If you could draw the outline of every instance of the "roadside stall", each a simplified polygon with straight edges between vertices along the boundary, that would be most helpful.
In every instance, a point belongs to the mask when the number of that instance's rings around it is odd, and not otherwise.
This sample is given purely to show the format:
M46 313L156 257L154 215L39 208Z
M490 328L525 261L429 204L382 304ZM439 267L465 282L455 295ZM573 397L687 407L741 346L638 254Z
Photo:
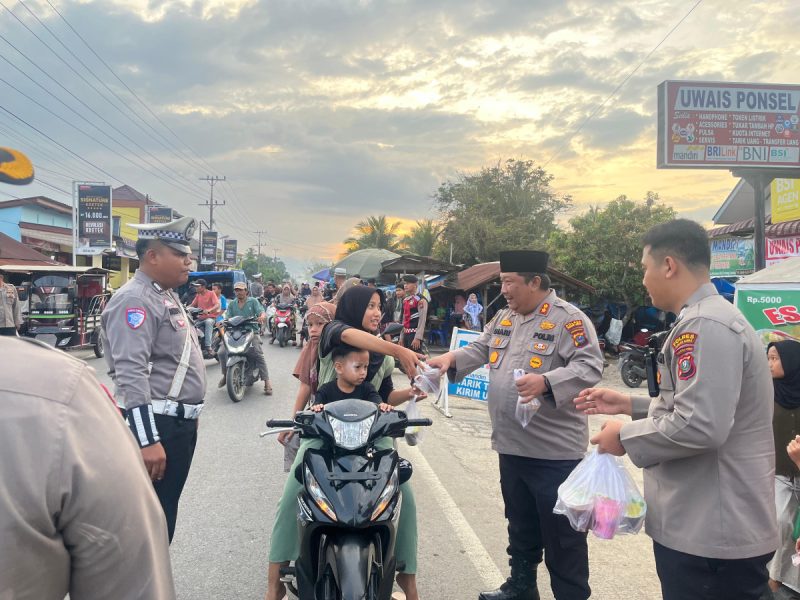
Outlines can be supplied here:
M788 339L800 340L800 258L791 258L736 281L735 304L758 333L765 346L770 342Z

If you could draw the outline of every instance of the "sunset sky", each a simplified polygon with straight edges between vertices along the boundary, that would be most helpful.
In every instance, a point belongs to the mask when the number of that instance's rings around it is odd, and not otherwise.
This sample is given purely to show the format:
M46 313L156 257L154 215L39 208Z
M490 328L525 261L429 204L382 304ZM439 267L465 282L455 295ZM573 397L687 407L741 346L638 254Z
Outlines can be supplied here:
M434 215L430 197L441 182L507 158L533 159L555 175L554 188L575 198L575 213L623 194L639 199L651 189L686 216L707 222L736 182L728 171L656 170L656 86L665 79L684 79L800 83L800 8L795 0L751 1L705 0L578 134L575 130L692 7L697 0L449 0L229 1L138 0L50 1L161 121L157 121L75 36L45 0L1 2L90 83L85 82L0 6L0 32L22 55L0 38L0 54L106 133L94 129L4 61L0 60L0 105L107 172L103 174L1 111L0 143L27 151L39 168L38 176L58 190L39 184L17 189L0 184L0 196L43 194L68 203L71 179L101 180L119 186L108 174L187 214L207 219L207 211L194 205L207 199L208 184L196 180L205 175L225 175L231 181L216 188L229 204L217 210L218 229L248 246L255 243L254 230L267 230L267 250L285 257L295 273L310 261L332 259L355 222L373 213L410 221ZM10 84L115 150L105 149L12 89ZM60 45L59 39L142 118L138 119ZM48 74L97 112L97 117L44 74Z

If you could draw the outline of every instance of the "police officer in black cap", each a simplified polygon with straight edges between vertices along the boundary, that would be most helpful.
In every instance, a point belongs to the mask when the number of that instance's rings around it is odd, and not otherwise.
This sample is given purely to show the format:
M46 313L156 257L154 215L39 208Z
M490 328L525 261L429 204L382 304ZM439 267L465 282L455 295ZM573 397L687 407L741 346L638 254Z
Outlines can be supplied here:
M590 595L586 533L574 532L565 516L552 514L558 488L584 456L588 442L588 419L574 408L573 398L581 389L594 386L602 377L603 361L596 335L589 319L578 309L555 294L547 272L548 253L536 251L510 251L500 253L502 292L509 306L499 311L480 337L469 345L428 361L429 365L447 371L451 379L459 380L488 362L492 373L487 398L493 427L492 446L499 454L501 485L508 528L511 575L499 589L480 594L480 600L539 600L536 578L537 567L543 558L549 571L553 593L557 600L586 600ZM517 412L518 398L531 408Z

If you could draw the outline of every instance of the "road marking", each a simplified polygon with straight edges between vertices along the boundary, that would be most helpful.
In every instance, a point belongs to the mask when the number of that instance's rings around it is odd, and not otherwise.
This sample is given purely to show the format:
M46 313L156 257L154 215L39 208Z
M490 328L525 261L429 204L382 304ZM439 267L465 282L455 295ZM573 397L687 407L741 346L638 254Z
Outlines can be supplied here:
M409 455L415 472L421 475L425 479L429 489L433 494L438 505L443 511L470 560L487 588L493 588L505 579L465 517L424 456L416 447L409 446L402 449L405 455Z

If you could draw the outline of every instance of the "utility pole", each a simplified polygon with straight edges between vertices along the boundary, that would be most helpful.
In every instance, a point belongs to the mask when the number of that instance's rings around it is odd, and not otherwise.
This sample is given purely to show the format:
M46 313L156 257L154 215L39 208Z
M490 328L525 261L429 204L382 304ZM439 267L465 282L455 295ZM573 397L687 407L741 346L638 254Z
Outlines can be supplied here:
M207 181L210 185L210 198L209 202L198 204L198 206L205 206L209 207L209 229L214 231L214 220L213 215L215 206L225 206L225 201L215 203L214 196L214 187L217 182L226 181L226 177L211 176L207 176L199 180Z
M274 248L273 249L273 259L274 263L277 263L277 251L280 249Z
M266 236L266 231L259 230L252 233L259 235L258 236L258 243L257 245L258 251L257 255L260 259L261 253L261 248L262 244L261 239L262 234Z

